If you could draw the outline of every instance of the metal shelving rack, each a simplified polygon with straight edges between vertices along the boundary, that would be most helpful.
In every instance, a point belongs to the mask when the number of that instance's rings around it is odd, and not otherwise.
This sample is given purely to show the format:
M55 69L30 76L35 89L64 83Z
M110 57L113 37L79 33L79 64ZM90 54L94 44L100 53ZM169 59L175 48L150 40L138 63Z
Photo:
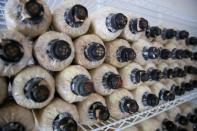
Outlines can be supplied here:
M147 18L149 21L155 23L153 24L163 25L177 26L183 28L181 29L186 29L192 33L193 35L197 35L197 22L189 18L188 17L173 11L163 6L155 4L152 0L122 0L121 2L118 0L79 0L79 2L83 4L87 7L89 11L95 11L105 6L111 6L122 11L127 12L133 12L138 14L143 17ZM117 131L125 129L131 126L141 122L145 120L155 116L161 113L171 109L185 102L190 101L196 98L197 98L197 89L194 90L186 93L184 96L178 97L173 101L164 103L160 103L160 105L156 107L150 109L150 108L142 112L137 113L126 118L118 120L111 117L110 118L110 119L104 122L97 123L91 126L85 125L79 125L81 129L82 130L86 131L90 130L97 131L101 131L113 130ZM4 6L7 0L0 0L0 28L6 28L6 24L4 18ZM65 0L45 0L48 4L51 10L53 11L57 6L62 4L60 3L64 1ZM165 23L161 23L164 21L165 19ZM174 25L169 24L174 23Z
M112 130L119 131L127 128L131 126L139 123L152 117L156 116L161 113L171 109L174 107L175 107L188 101L190 101L196 98L197 98L197 89L194 90L190 92L188 92L183 96L178 97L174 100L169 102L163 103L162 102L159 106L149 109L148 109L142 112L132 115L129 117L122 119L118 120L113 118L111 118L105 122L98 123L90 126L86 125L80 125L80 128L85 131L90 131L88 130L97 131L105 131Z

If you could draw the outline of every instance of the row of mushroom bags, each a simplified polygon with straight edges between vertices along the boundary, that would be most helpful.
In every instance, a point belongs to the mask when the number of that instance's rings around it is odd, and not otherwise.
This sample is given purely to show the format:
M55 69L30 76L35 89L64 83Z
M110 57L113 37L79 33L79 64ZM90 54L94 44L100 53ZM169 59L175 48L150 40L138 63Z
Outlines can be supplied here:
M191 62L196 60L197 53L191 49L192 45L197 45L197 38L193 36L189 37L189 32L182 30L169 29L156 26L150 26L148 21L145 19L140 17L125 15L110 8L106 8L90 15L85 7L72 1L67 1L61 6L52 12L53 14L53 18L47 5L41 0L30 0L26 1L12 0L14 1L9 0L6 4L5 9L5 17L8 30L1 30L0 34L1 40L1 61L0 76L11 76L17 73L29 63L33 56L36 60L35 63L39 63L44 68L51 71L61 71L73 63L76 64L81 65L87 69L93 69L99 67L104 62L111 64L117 68L121 68L134 61L142 65L145 65L151 61L157 64L160 62L173 63L178 63L183 62L190 64L196 64ZM55 30L51 31L48 31L51 21Z
M189 36L189 32L182 30L169 29L158 26L150 26L149 22L144 18L119 12L112 8L106 8L90 14L85 6L74 0L66 0L64 4L51 11L46 3L42 0L8 0L5 6L5 17L7 29L0 29L0 126L0 130L5 131L17 130L18 131L30 131L34 130L49 131L76 131L79 129L78 124L87 125L92 125L101 121L106 121L112 117L115 119L122 119L134 114L156 106L160 103L174 100L177 96L181 96L197 87L197 69L196 64L197 54L193 49L197 43L197 37Z
M104 63L107 63L119 69L129 65L130 63L135 62L143 66L144 66L152 62L157 65L161 63L174 64L174 63L182 65L188 64L189 65L195 65L196 57L196 52L186 47L181 47L173 42L168 43L164 48L160 43L149 42L145 40L141 39L134 43L130 43L126 40L118 38L110 42L103 42L97 35L93 34L89 34L81 36L72 42L71 38L65 34L53 31L49 31L40 36L35 42L27 40L21 33L14 31L3 29L0 33L1 40L0 47L1 45L0 64L0 76L11 76L16 74L29 64L38 64L47 70L56 72L61 71L70 65L75 64L80 65L90 70L97 68Z
M197 125L197 116L196 107L192 106L192 103L183 103L185 104L178 106L180 107L175 107L168 111L162 113L157 116L144 121L134 126L125 129L122 131L196 131Z

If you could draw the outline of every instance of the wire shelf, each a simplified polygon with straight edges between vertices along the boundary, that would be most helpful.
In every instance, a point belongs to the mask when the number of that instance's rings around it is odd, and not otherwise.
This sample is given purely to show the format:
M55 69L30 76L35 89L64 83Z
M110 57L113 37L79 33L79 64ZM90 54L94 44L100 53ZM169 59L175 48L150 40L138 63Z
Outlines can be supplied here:
M148 2L145 0L122 0L121 2L118 0L93 0L95 1L87 0L80 0L80 3L83 3L90 11L94 11L101 8L105 6L111 6L115 8L117 8L126 12L131 11L147 17L151 20L154 21L159 24L163 24L165 21L164 25L169 25L173 23L180 27L184 29L188 29L193 35L197 34L196 28L197 30L197 25L196 21L192 21L192 19L177 13L165 7L161 7L161 6L155 4L149 0ZM173 101L165 103L162 103L158 106L154 108L148 109L144 112L138 113L126 118L118 120L111 117L109 120L95 124L91 126L87 125L79 125L80 129L86 131L92 130L95 131L100 131L100 130L104 131L113 130L118 131L124 129L148 119L179 105L183 103L191 100L195 98L197 98L197 89L195 89L195 90L191 92L187 92L184 96L178 97ZM0 28L6 28L6 23L4 17L4 7L7 0L0 0ZM54 10L59 5L61 5L62 0L45 0L48 4L51 10Z
M191 92L188 92L183 96L178 97L174 100L169 102L163 103L162 103L158 106L144 111L136 114L132 115L129 117L122 119L118 120L111 117L110 119L105 122L98 123L90 126L88 125L79 125L82 130L85 131L90 131L88 130L97 131L104 131L113 130L117 131L125 129L139 123L152 117L156 116L161 113L171 109L174 107L175 107L188 101L190 101L195 98L197 98L197 89L196 89Z

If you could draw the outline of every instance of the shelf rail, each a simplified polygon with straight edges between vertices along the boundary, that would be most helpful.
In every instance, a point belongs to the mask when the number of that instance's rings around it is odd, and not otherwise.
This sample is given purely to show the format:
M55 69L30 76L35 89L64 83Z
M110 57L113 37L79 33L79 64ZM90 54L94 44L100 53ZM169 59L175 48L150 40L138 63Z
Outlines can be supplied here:
M113 130L117 131L125 129L131 126L139 123L152 117L156 116L161 113L171 109L174 107L175 107L188 101L190 101L195 98L197 98L197 89L194 90L190 92L188 92L183 96L177 97L175 100L168 102L163 103L165 102L160 103L160 105L156 107L150 109L150 108L142 112L135 114L123 119L118 120L111 117L110 119L105 122L98 123L90 126L91 125L79 125L82 130L85 131L90 131L88 130L97 131L104 131Z

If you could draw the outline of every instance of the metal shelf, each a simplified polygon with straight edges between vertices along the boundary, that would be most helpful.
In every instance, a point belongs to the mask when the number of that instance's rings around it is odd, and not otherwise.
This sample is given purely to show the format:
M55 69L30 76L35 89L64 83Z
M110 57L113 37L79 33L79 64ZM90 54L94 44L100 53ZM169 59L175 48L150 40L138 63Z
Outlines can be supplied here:
M196 20L194 23L193 18L192 18L185 16L183 18L183 15L173 11L165 7L155 4L149 0L124 0L121 2L118 0L96 0L93 2L90 0L79 0L81 4L82 2L90 11L94 11L101 8L105 6L111 6L118 9L122 10L126 12L133 12L139 14L140 16L144 16L149 18L149 20L154 22L159 25L169 25L174 23L175 24L170 26L177 26L184 29L188 29L193 35L197 34L196 30L197 28ZM95 124L91 126L85 125L79 125L82 130L87 131L89 130L98 131L116 130L117 131L124 129L148 119L179 105L183 103L191 100L195 98L197 98L197 89L196 89L191 92L185 94L184 96L178 97L173 101L165 103L160 103L160 105L154 108L148 109L146 111L132 115L129 117L119 120L111 117L108 121ZM0 28L6 28L6 24L4 18L4 6L6 2L6 0L0 0ZM64 1L62 0L45 0L48 4L51 10L53 10Z
M149 109L148 109L143 112L138 113L126 118L118 120L111 117L108 121L95 124L91 126L85 125L79 125L82 130L85 131L90 131L88 130L96 131L100 131L100 130L104 131L113 130L117 131L122 130L136 124L148 119L157 115L161 113L171 109L172 108L184 103L188 101L190 101L195 98L197 98L197 89L194 90L190 92L188 92L183 96L178 97L174 100L170 102L162 103L161 102L159 106Z

